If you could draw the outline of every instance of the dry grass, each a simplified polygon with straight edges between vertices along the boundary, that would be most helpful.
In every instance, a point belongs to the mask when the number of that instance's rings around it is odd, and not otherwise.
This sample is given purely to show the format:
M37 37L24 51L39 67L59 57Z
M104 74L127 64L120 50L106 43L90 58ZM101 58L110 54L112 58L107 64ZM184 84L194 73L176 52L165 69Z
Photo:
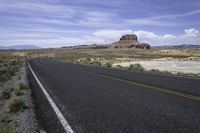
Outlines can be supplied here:
M133 49L124 48L120 49L108 48L110 49L80 49L64 48L54 49L43 49L37 50L7 51L0 51L0 57L8 57L8 54L10 58L16 57L14 58L24 60L25 58L44 57L51 57L55 58L59 60L70 61L74 62L78 59L83 58L104 58L109 60L117 58L143 58L141 59L148 58L146 59L153 58L161 58L166 57L181 58L196 57L200 58L200 49L177 50L163 50L153 49L149 50Z
M17 133L14 126L13 125L11 126L12 125L8 125L6 126L0 127L0 133Z
M10 100L9 104L9 108L11 112L17 112L17 111L25 109L26 105L25 107L25 102L22 98L18 97L12 97Z
M20 83L18 87L19 90L25 90L29 89L29 86L23 83Z
M142 65L138 63L136 64L131 64L128 68L128 70L143 71L144 71L144 69Z
M10 99L11 95L11 92L8 90L3 90L2 94L0 98L0 99L4 99L5 100Z
M21 89L17 88L15 91L15 95L18 96L19 96L23 95L23 91L22 93Z

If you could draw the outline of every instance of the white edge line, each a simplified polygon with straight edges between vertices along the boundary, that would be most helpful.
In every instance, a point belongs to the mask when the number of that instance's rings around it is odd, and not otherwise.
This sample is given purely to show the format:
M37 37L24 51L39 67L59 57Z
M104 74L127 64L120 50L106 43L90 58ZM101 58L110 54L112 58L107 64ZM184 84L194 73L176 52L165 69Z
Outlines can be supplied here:
M31 67L29 63L28 64L28 65L32 73L38 84L42 90L46 97L53 109L61 123L63 127L66 132L67 133L74 133L74 132L71 127L67 121L64 117L60 110L59 110L57 106L52 99L44 87L35 74Z

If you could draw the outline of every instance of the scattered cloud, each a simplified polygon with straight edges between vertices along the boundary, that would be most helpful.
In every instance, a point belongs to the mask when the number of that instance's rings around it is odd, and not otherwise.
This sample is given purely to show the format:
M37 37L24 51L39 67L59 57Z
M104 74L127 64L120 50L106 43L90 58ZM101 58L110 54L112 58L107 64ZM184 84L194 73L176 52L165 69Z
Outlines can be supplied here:
M175 35L171 34L158 35L158 34L152 32L140 30L136 31L135 30L134 34L138 35L139 39L140 37L142 41L143 39L146 40L155 40L159 41L168 40L174 39L177 37Z
M103 0L99 1L89 0L84 1L80 0L75 1L57 0L1 0L0 5L0 45L31 44L35 44L44 47L59 47L65 45L91 44L94 43L110 43L118 40L121 35L130 33L134 33L138 35L141 42L147 42L154 45L161 44L186 43L184 42L195 43L200 43L200 37L198 29L187 27L199 27L200 10L198 4L200 2L186 2L184 3L176 2L168 4L165 0L159 1L152 1L146 0L142 1L122 0L109 0L111 1ZM164 6L158 7L159 3L166 5ZM134 3L134 8L131 7ZM140 8L143 6L147 8ZM160 33L167 33L165 34L158 34ZM179 33L183 30L182 34ZM134 31L133 29L139 29Z
M193 37L191 38L199 37L200 35L199 31L194 28L190 28L192 29L186 29L184 30L185 34L184 34L180 37Z
M194 28L190 28L192 29L185 29L183 34L178 35L170 34L166 34L160 35L152 32L140 30L134 32L134 34L138 35L140 39L151 43L158 44L168 43L169 44L174 42L175 44L175 42L184 43L186 39L195 39L199 37L200 37L199 31Z
M190 16L198 14L200 14L200 10L198 9L199 10L194 10L181 14L164 15L160 16L156 16L143 18L131 19L125 20L125 21L134 25L150 25L165 26L174 26L179 25L181 24L173 20L183 17Z
M47 34L43 34L45 31L38 33L39 30L35 30L36 32L35 34L30 34L32 35L26 34L18 34L17 36L16 32L10 33L5 33L5 34L0 41L0 43L5 44L13 44L11 45L18 44L34 44L41 45L44 47L54 47L69 46L73 45L90 44L96 43L99 44L105 44L114 42L119 40L120 37L125 34L131 34L131 33L135 34L139 37L139 41L149 43L153 45L172 44L170 45L176 44L187 43L188 40L195 40L195 39L200 37L199 31L194 28L190 28L192 29L185 29L183 34L178 35L170 34L157 34L153 32L149 31L139 30L134 31L130 29L124 30L108 30L104 29L102 30L98 30L94 32L88 33L87 35L79 36L79 38L73 36L69 37L65 37L65 35L74 32L75 35L79 32L77 31L65 31L61 30L56 32L61 32L65 33L61 36L56 36L56 34L50 34L52 35ZM8 39L6 36L11 35L12 39ZM46 29L46 32L48 32L52 30Z
M107 42L111 42L116 41L122 36L120 35L128 34L132 33L137 35L138 36L140 41L143 42L145 42L144 41L154 45L163 44L167 44L184 43L186 39L195 39L199 37L200 37L199 31L197 29L193 28L189 29L185 29L183 34L178 35L170 34L157 34L153 32L149 31L139 30L134 31L129 29L127 30L100 30L93 33L94 36L102 39L107 40Z

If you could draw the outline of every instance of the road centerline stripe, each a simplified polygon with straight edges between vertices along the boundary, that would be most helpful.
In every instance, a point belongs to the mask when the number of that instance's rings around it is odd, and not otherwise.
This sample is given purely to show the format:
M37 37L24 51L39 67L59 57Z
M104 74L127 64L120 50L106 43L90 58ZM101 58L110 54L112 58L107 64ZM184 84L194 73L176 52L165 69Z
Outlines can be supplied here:
M74 132L71 127L67 121L64 117L63 115L57 106L48 93L45 88L39 80L34 72L31 67L29 63L28 64L29 68L31 71L38 84L43 92L48 101L52 107L58 118L63 127L66 132L67 133L74 133Z
M200 96L196 96L194 95L188 94L181 92L176 91L163 88L154 86L152 85L145 84L137 82L130 80L128 80L124 79L109 75L96 73L92 72L90 72L84 71L88 73L89 73L102 77L111 79L123 82L124 83L126 83L136 85L141 87L145 87L145 88L157 91L164 93L172 94L178 96L183 97L194 100L199 101L200 101Z

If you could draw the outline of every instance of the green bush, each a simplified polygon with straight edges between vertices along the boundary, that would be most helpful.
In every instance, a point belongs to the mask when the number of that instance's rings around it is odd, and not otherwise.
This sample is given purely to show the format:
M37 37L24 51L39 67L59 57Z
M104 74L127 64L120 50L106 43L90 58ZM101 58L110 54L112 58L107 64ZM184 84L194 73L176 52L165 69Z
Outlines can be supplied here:
M120 65L116 65L116 68L122 69L123 67Z
M138 63L136 64L131 64L128 68L128 70L133 70L140 71L144 71L144 69L142 65Z
M19 85L19 89L21 90L25 90L29 89L29 86L25 84L21 83Z
M7 100L5 99L9 99L11 96L10 92L8 90L4 90L2 93L1 98L2 99Z
M86 63L93 61L89 58L86 58L85 62L86 60Z
M152 72L162 73L163 72L158 69L151 69Z
M101 66L101 62L99 61L94 61L96 60L92 61L88 64L91 64Z
M12 97L14 98L10 99L9 108L11 112L17 112L17 111L25 109L26 105L25 107L25 103L23 99L18 97Z
M3 82L8 80L13 76L14 76L17 71L19 70L19 66L15 63L11 63L7 62L5 64L4 63L2 67L1 65L0 76L0 82Z
M20 74L18 77L18 80L22 79L21 78Z
M15 129L12 127L0 127L0 133L16 133Z
M15 91L15 95L18 96L24 95L23 94L23 93L18 87Z
M108 67L112 67L112 64L110 63L106 63L105 66Z
M162 73L167 74L173 74L169 71L165 70L166 71L162 71Z

